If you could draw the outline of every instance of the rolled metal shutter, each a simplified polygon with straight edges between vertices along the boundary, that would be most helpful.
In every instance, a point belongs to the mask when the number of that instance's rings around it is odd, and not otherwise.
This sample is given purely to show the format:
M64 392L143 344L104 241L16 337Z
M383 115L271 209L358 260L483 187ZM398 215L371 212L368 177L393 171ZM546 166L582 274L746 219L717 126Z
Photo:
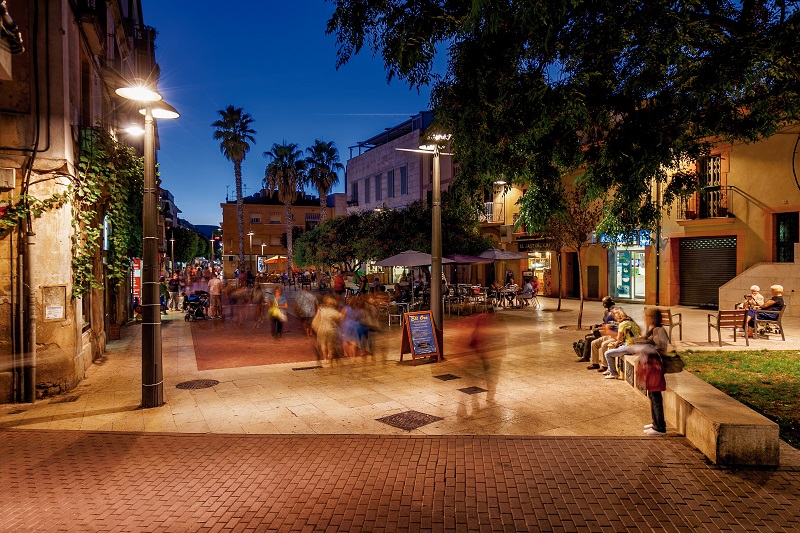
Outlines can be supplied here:
M680 239L680 304L689 306L710 307L716 308L719 304L719 287L732 279L736 276L736 256L737 238L733 236L720 237L684 238Z

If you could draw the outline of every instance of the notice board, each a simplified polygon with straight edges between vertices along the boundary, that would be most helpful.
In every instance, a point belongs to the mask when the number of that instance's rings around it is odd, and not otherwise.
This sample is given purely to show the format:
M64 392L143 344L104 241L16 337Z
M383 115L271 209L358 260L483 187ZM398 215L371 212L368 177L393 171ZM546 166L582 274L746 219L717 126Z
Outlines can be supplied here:
M402 362L404 354L410 353L414 364L417 358L434 357L441 362L441 351L439 346L431 310L403 314L403 333L400 359Z

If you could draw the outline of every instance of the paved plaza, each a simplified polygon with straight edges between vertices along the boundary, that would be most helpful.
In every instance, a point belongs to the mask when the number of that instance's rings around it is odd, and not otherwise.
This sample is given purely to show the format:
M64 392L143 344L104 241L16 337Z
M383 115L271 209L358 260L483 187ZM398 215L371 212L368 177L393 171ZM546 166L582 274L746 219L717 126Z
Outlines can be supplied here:
M149 531L468 531L598 531L653 530L791 531L800 529L800 455L785 443L777 470L736 470L715 467L671 428L667 438L642 438L642 425L650 420L647 399L623 381L607 380L576 362L570 346L581 334L561 328L576 323L577 301L564 301L564 311L554 312L556 300L542 299L544 310L511 310L446 320L446 362L414 365L399 361L400 329L396 324L379 336L372 356L317 363L310 343L297 341L297 362L198 370L191 327L215 328L221 337L241 335L240 327L218 320L192 327L178 313L165 318L163 347L166 405L154 409L140 410L140 325L128 326L74 392L28 405L0 405L0 503L0 530ZM679 348L719 349L706 341L705 311L683 308L685 328ZM800 349L800 319L786 318L787 341L754 339L750 349ZM213 388L181 390L175 385L196 379L218 380ZM599 303L587 302L584 323L591 324L601 315ZM293 342L289 336L277 342L265 331L264 340L251 348L267 352L274 343ZM642 306L626 305L627 312L641 321ZM723 333L724 349L733 348L732 337Z

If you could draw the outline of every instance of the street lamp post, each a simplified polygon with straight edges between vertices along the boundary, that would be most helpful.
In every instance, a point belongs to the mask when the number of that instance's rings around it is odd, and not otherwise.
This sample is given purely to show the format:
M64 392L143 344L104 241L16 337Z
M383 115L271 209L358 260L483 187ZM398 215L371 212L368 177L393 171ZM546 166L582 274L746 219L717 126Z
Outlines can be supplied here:
M116 90L118 95L138 102L144 107L138 111L144 115L144 177L143 208L142 307L143 311L142 332L142 408L158 407L164 403L161 333L161 315L159 298L158 257L158 191L155 168L155 141L154 118L176 118L180 115L169 104L159 103L162 99L160 94L139 84L131 87L120 88Z
M431 242L431 269L430 308L432 313L441 355L444 358L443 333L443 315L442 251L441 198L441 167L440 156L452 154L441 151L442 146L450 140L450 135L444 134L435 134L429 137L431 143L418 146L420 150L396 149L402 151L408 151L420 153L429 153L433 155Z
M174 274L175 270L175 265L174 246L175 240L174 238L170 238L169 243L170 241L171 249L171 270Z
M252 241L254 233L251 229L247 234L249 237L249 255L250 259L249 264L250 262L250 267L252 270L253 265L252 264Z

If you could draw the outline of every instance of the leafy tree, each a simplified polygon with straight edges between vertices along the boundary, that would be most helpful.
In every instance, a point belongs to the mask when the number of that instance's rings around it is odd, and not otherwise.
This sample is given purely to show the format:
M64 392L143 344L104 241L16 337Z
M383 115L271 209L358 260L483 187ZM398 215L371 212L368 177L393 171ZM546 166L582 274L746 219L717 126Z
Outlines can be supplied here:
M544 225L558 208L561 176L575 174L590 198L602 198L610 191L604 225L607 230L654 225L659 217L649 193L653 179L666 184L665 204L697 187L697 172L682 170L682 163L707 155L712 143L731 140L752 141L772 134L800 113L800 3L768 0L727 1L651 0L644 2L619 2L610 0L534 1L527 2L454 0L446 2L387 2L383 0L331 0L336 7L327 28L338 37L338 67L367 46L383 57L389 78L397 76L417 87L433 82L433 101L438 127L453 134L453 148L460 161L460 185L473 191L502 171L509 182L536 184L540 193L526 203L527 216ZM433 69L437 49L447 47L448 65L446 76L435 76Z
M529 190L520 200L521 208L518 226L523 224L531 231L547 235L558 255L559 275L562 279L559 283L559 297L558 310L561 306L563 280L560 255L562 248L571 248L577 252L577 266L579 273L579 293L580 303L577 326L581 329L584 304L584 279L581 266L581 254L588 244L590 239L603 215L603 203L598 200L592 200L588 197L585 186L570 185L559 189L561 201L555 210L551 211L548 219L543 222L539 218L528 215L534 210L531 206L536 204L535 196L541 192L535 189Z
M325 221L327 209L327 195L330 189L339 182L338 172L344 170L344 166L340 163L338 150L333 141L326 142L319 140L315 140L314 144L306 150L309 155L306 159L308 170L309 183L313 185L318 191L320 200L320 219Z
M284 205L285 209L286 230L287 240L286 246L287 252L287 268L290 275L292 271L292 259L293 253L291 205L296 200L298 193L302 192L307 181L306 168L306 163L302 156L302 152L295 143L287 143L282 144L274 143L271 150L263 153L270 161L266 168L264 182L269 193L277 192L278 198Z
M250 148L251 144L255 144L255 131L250 127L254 121L251 115L243 112L243 108L239 108L229 105L223 110L217 111L222 118L211 124L215 130L213 136L215 140L220 140L220 151L228 160L233 162L234 167L237 210L239 270L243 270L245 266L244 257L244 225L241 164Z
M292 226L292 242L295 243L303 235L304 231L303 227L296 226ZM287 235L285 232L281 234L280 240L281 246L288 249L288 244ZM297 263L303 266L310 264L308 263Z
M172 236L175 240L174 247L175 261L186 264L194 260L195 257L208 255L208 247L209 243L204 237L194 230L178 226L172 229Z

